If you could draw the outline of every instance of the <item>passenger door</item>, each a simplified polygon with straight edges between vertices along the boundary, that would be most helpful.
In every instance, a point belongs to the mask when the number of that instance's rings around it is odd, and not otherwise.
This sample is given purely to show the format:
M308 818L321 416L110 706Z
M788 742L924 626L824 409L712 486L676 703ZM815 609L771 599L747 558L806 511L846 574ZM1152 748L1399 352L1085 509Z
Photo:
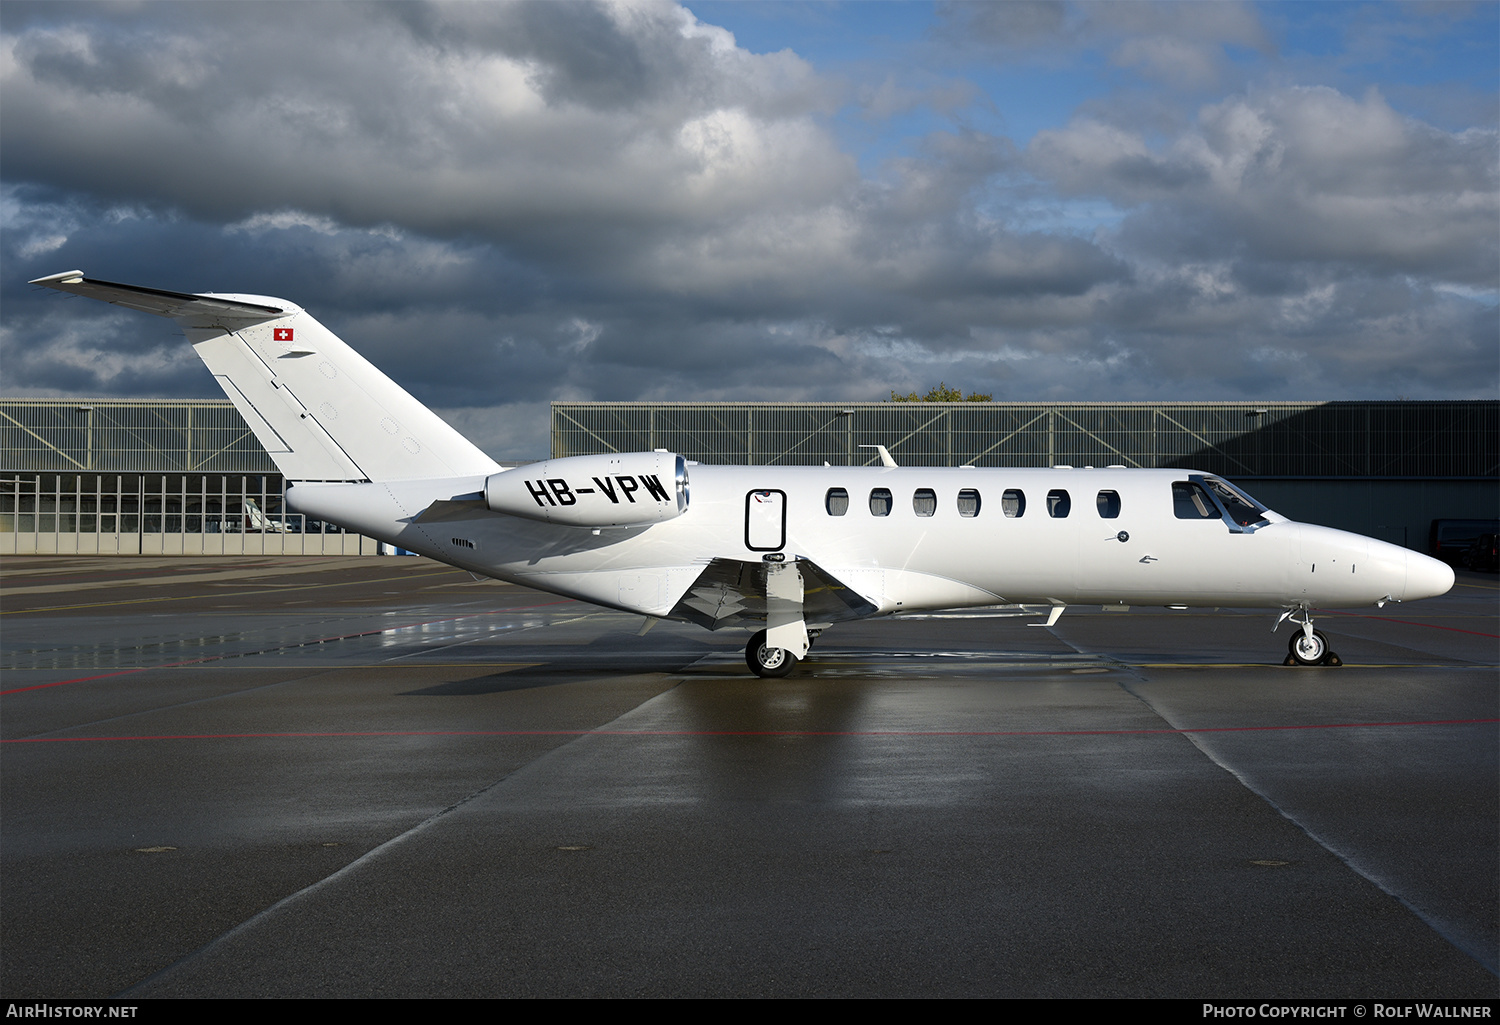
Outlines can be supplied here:
M746 497L745 524L745 545L752 551L769 552L778 551L785 546L786 520L786 494L779 490L756 490L748 493Z

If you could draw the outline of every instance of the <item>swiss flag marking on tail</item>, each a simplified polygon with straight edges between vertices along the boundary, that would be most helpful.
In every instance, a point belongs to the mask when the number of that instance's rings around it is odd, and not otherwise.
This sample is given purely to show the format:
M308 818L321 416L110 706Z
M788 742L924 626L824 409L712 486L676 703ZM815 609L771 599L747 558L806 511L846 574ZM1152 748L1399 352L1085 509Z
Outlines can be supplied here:
M278 342L289 342L293 341L293 329L289 328L273 328L274 336L274 340Z

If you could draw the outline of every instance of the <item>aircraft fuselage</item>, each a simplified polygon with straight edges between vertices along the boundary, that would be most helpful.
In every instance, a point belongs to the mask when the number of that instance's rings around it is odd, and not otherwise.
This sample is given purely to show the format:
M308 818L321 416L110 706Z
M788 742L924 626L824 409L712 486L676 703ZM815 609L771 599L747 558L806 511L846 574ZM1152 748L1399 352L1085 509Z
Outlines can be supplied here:
M353 484L298 484L288 495L292 508L480 574L647 615L666 616L709 561L810 561L843 581L883 613L994 604L1133 604L1254 607L1355 606L1441 594L1451 586L1451 570L1425 556L1360 535L1292 521L1266 509L1252 529L1235 530L1218 507L1185 519L1172 487L1210 476L1189 470L824 467L733 467L690 464L691 502L681 516L650 525L594 528L551 524L489 511L473 501L424 515L431 504L482 490L484 478ZM768 494L774 508L756 522L757 494Z

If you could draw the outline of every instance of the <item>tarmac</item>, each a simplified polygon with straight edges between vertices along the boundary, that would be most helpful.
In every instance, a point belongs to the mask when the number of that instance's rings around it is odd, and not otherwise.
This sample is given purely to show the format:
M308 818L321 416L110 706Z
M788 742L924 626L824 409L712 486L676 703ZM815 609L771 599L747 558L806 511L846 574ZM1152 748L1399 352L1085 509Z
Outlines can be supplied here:
M1464 571L1444 598L1317 616L1343 667L1283 667L1289 629L1266 610L1069 609L1056 624L990 611L836 625L789 679L757 680L743 665L744 633L646 621L409 558L6 558L0 574L0 995L7 997L878 997L1497 998L1500 984L1500 581Z

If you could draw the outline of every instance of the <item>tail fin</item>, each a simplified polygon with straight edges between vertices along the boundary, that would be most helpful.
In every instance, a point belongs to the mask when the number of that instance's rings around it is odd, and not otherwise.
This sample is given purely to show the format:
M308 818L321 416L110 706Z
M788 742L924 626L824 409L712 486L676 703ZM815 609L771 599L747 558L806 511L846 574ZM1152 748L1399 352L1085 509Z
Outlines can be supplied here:
M285 477L292 481L374 481L492 475L499 465L298 306L283 300L259 296L178 293L89 279L72 270L30 282L175 320Z
M245 517L245 521L242 525L242 530L275 533L287 533L285 524L270 520L260 508L258 502L251 498L247 497L242 500Z

